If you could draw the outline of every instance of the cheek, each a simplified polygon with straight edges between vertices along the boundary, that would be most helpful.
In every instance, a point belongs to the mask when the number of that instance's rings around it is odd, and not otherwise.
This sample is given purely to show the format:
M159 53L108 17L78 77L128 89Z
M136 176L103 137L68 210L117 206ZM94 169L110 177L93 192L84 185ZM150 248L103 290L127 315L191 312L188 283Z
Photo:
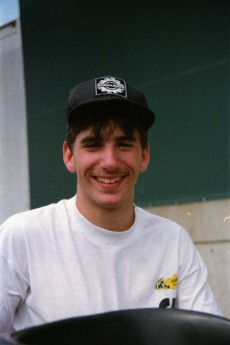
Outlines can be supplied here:
M139 161L136 157L133 159L129 160L128 164L131 169L135 175L137 175L142 172L143 168L143 164L140 158Z
M92 159L88 159L91 158L86 154L84 155L75 155L73 163L75 168L76 173L78 174L82 174L86 172L91 168L93 164Z
M139 157L134 157L133 160L133 164L137 165L136 166L136 170L139 172L143 172L146 168L147 161L144 159L142 155L137 156Z

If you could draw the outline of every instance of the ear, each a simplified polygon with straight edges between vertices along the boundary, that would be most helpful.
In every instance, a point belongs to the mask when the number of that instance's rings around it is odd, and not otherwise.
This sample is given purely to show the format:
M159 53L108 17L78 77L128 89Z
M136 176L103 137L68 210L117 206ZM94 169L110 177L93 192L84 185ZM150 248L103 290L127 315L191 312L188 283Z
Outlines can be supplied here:
M63 144L63 160L65 165L67 169L70 173L74 173L76 172L75 170L74 159L73 154L71 150L66 142L66 140Z
M142 173L146 170L149 164L150 160L150 151L149 144L147 144L147 145L142 151L142 155L141 159L139 172Z

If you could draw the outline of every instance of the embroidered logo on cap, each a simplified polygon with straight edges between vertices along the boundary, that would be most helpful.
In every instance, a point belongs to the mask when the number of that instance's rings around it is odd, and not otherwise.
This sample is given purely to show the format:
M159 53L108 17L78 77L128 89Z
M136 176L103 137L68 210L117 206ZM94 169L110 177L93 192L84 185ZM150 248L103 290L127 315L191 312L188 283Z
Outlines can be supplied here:
M127 97L127 93L126 84L124 80L113 77L105 77L101 78L97 78L95 81L95 91L97 96L101 95L110 94L111 94L123 97Z

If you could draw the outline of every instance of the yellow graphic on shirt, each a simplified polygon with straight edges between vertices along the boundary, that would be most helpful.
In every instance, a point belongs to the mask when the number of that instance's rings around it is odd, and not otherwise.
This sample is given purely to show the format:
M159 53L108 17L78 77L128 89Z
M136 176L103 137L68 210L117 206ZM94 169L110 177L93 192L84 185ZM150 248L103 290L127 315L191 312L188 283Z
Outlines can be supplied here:
M172 277L165 279L163 277L159 279L155 285L155 289L159 290L162 289L176 289L176 288L178 284L178 275L176 274L175 273Z

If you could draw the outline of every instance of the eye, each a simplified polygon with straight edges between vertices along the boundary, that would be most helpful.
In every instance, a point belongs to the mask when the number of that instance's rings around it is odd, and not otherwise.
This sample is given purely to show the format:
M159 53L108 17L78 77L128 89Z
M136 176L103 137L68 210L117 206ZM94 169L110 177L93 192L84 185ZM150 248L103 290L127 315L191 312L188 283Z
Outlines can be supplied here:
M127 149L133 147L133 142L129 141L121 141L123 142L118 142L118 147Z
M91 141L84 142L82 145L83 148L89 150L95 150L101 147L101 145L99 141L89 140Z
M84 146L86 149L96 149L101 147L101 145L97 142L91 142L93 143L89 143Z

